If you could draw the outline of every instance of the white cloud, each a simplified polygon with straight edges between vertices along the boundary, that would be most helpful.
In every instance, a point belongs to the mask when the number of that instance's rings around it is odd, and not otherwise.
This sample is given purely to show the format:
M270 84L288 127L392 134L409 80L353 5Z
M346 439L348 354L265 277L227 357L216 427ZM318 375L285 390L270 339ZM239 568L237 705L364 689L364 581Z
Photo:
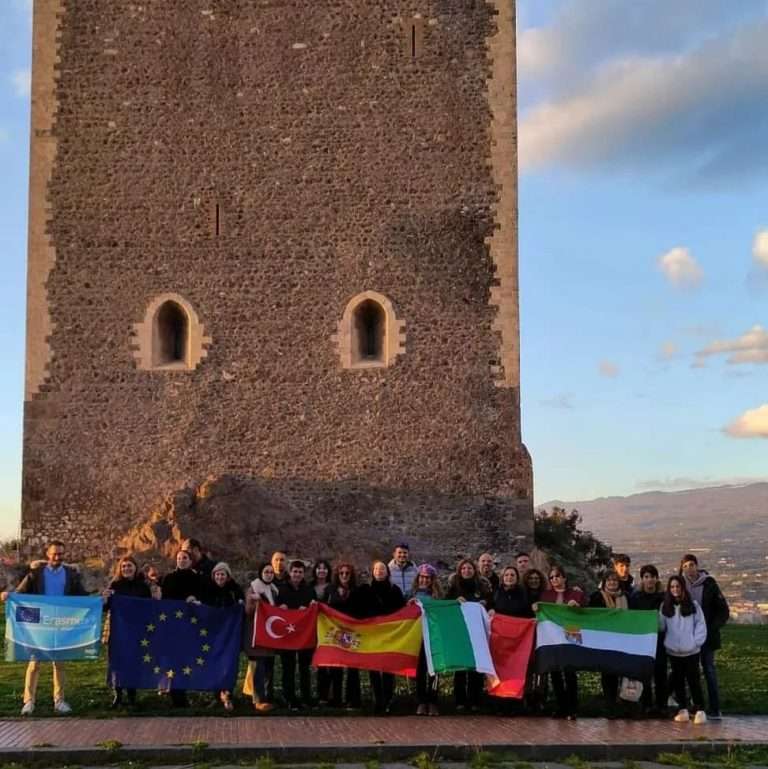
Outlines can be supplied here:
M760 229L755 235L752 251L754 262L762 268L768 269L768 229Z
M659 350L659 357L663 360L667 361L672 360L678 356L679 350L679 346L673 341L669 340L662 343Z
M734 476L736 477L714 478L670 477L659 479L651 479L638 481L635 486L639 489L648 491L657 490L675 491L688 489L709 488L723 486L742 486L754 483L765 482L768 478L764 477L744 476Z
M31 71L28 69L24 69L13 72L10 79L17 97L28 98L31 92Z
M768 404L764 404L754 409L748 410L730 424L724 428L725 433L732 437L739 438L768 438Z
M614 378L618 376L620 372L618 365L611 361L607 360L601 360L598 367L600 375L609 378Z
M675 247L659 257L656 264L671 284L677 287L690 288L698 286L703 278L703 271L688 249L683 247Z
M695 367L702 367L706 358L721 355L727 356L726 360L727 364L743 364L747 363L762 364L768 363L768 331L758 324L742 335L733 340L716 340L696 352Z
M765 123L768 118L768 100L764 99L768 81L768 21L764 17L701 43L691 50L657 53L637 52L639 46L613 53L560 91L546 90L547 96L522 112L520 124L520 164L523 171L555 165L576 169L601 168L613 171L629 168L655 169L669 174L675 160L683 164L686 176L697 180L763 174L768 166L768 143L764 142ZM555 67L551 60L563 54L566 65L572 53L558 53L546 28L522 34L521 74L527 66L539 73ZM620 26L620 20L614 20L615 26L592 31L594 44L600 49L599 36L610 37ZM567 36L569 30L559 30L558 34Z

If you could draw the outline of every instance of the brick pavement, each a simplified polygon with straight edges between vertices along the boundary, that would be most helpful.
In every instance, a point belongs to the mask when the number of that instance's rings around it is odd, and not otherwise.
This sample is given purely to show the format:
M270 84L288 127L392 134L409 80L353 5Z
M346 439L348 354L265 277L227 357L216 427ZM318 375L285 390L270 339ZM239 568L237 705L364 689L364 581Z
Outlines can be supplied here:
M726 717L723 721L700 726L662 721L612 721L586 718L573 722L544 718L511 718L480 716L420 718L414 716L382 718L360 717L137 717L110 719L57 718L0 720L0 757L9 758L35 751L61 757L80 753L85 760L101 742L118 741L126 754L151 756L153 752L178 753L180 758L197 743L206 743L208 751L240 756L269 754L287 760L325 757L352 760L376 756L393 760L427 750L449 757L464 757L479 749L508 752L524 759L555 760L574 753L595 760L620 757L653 759L661 751L684 749L699 753L729 745L768 745L768 717Z

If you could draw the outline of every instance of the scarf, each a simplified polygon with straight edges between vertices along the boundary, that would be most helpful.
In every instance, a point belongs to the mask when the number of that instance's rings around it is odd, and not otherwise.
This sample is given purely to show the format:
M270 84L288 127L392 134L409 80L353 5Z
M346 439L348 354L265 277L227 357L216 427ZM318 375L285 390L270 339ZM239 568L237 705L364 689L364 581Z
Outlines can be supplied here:
M622 591L610 592L606 590L601 590L601 592L606 608L619 609L628 609L628 603L626 595Z

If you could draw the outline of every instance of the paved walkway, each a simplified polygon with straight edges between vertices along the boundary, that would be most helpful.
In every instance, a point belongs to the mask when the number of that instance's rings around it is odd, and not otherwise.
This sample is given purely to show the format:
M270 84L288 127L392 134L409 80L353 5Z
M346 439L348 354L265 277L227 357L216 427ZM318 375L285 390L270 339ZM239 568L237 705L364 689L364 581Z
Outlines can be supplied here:
M701 726L663 721L612 721L586 718L573 722L544 718L512 718L480 716L421 718L413 716L382 718L358 717L251 717L171 717L99 719L64 718L0 720L0 759L35 753L89 760L100 744L122 743L122 753L140 756L175 753L182 759L195 747L220 757L270 754L278 760L306 760L317 758L348 760L376 757L389 761L410 757L424 750L449 758L463 758L480 749L506 752L522 759L555 760L574 754L593 760L628 758L653 760L661 751L684 750L699 753L733 744L768 746L768 717L726 717L722 721Z

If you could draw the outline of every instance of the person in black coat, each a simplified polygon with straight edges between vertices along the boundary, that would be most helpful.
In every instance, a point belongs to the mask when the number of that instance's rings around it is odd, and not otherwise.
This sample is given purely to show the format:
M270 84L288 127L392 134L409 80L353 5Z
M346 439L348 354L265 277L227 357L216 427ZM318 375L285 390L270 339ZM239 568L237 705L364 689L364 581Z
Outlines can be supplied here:
M511 565L504 568L499 586L494 593L491 601L492 611L503 615L524 618L532 618L534 614L530 605L526 592L520 583L519 573L516 567Z
M359 593L356 574L353 564L347 562L341 562L334 568L328 599L328 605L348 616L359 619L363 615L359 602ZM327 669L330 677L329 704L333 707L341 707L343 703L347 709L359 709L361 705L361 693L360 674L358 669L354 668L333 667ZM346 689L343 685L346 670Z
M391 583L389 567L382 561L377 561L372 564L371 574L372 578L370 584L361 586L359 590L359 604L364 617L378 617L394 613L403 607L406 602L402 592L399 587ZM390 713L394 694L394 675L390 673L385 673L370 671L369 675L371 687L374 695L374 712L379 715Z
M653 676L642 681L643 687L641 698L641 706L645 714L649 716L662 716L667 708L668 686L668 664L663 632L658 634ZM637 610L645 610L658 612L664 600L664 590L659 578L658 569L651 563L640 568L640 584L630 597L630 609ZM654 690L655 692L655 707L654 703Z
M199 601L202 594L203 583L199 574L193 570L191 555L185 550L178 550L176 557L176 569L168 573L161 581L161 595L164 600L170 600L189 601L194 600Z
M283 694L290 710L298 711L311 706L311 684L310 667L314 649L304 649L302 650L280 650L282 670L282 682ZM315 591L304 579L305 567L303 561L295 560L290 565L288 571L288 580L279 587L276 603L283 609L305 609L316 602ZM296 698L295 681L297 662L298 664L301 699Z
M190 553L181 548L176 555L176 569L168 573L161 582L161 594L163 599L192 602L200 600L203 590L203 583L200 576L192 567L193 562ZM171 701L175 707L186 707L188 703L186 691L171 688L170 693Z
M310 584L314 591L316 600L320 603L328 604L331 590L332 567L329 561L325 559L317 559L312 568L312 579ZM320 666L317 671L317 691L318 703L321 707L329 703L332 672L332 668Z
M707 638L701 649L701 662L707 689L707 719L712 720L721 720L719 689L715 659L715 652L721 648L721 638L720 631L729 619L730 613L728 604L716 580L704 570L699 568L697 557L692 554L685 554L681 560L679 575L685 579L690 596L701 606L706 621L707 631Z
M136 562L132 556L124 556L117 564L115 578L110 582L109 586L103 595L107 600L105 606L105 611L111 611L111 599L115 594L137 598L153 598L152 590L139 570ZM113 686L113 696L111 705L112 709L119 707L123 700L123 689L108 680ZM128 702L132 707L136 702L136 689L130 687L127 691ZM159 598L159 589L155 593Z
M208 579L203 581L202 602L207 605L218 608L225 608L238 605L243 606L245 601L244 593L242 589L233 578L230 567L224 561L215 564ZM222 690L216 693L226 711L232 711L234 708L231 691Z
M487 580L480 578L474 563L469 559L464 559L458 564L456 572L450 577L446 598L460 601L478 602L487 608L492 598ZM463 711L469 709L474 712L479 711L484 684L484 675L474 670L458 671L454 674L454 694L457 711Z

